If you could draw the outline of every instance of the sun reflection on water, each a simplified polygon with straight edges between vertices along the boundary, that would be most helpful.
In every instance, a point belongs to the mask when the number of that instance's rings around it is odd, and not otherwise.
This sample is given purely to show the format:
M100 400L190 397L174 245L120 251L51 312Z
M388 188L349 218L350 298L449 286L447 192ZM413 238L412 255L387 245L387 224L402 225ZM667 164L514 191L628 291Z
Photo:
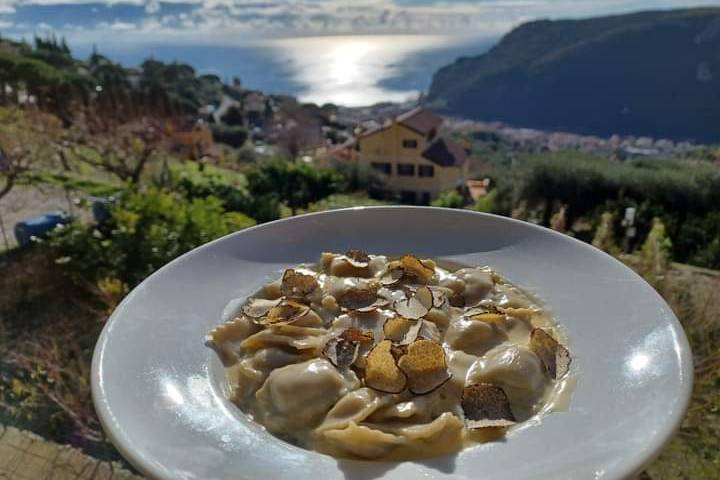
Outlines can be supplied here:
M444 35L342 35L331 36L275 39L268 44L291 66L294 80L299 83L302 90L298 97L304 102L331 103L353 106L369 105L384 101L400 102L415 98L420 92L416 89L398 89L388 86L386 82L400 75L403 63L416 54L446 47L457 43L459 37Z

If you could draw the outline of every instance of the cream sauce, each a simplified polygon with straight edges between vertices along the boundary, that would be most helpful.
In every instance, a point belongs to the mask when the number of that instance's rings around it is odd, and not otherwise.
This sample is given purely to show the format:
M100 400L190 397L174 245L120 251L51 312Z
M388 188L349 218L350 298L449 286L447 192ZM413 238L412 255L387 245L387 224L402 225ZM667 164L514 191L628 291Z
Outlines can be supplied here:
M549 378L540 359L528 348L533 327L546 329L563 343L568 344L551 316L536 299L503 279L489 267L441 268L433 262L434 274L428 284L438 289L446 300L440 307L436 305L426 314L421 336L441 343L451 379L427 395L414 395L406 390L399 394L385 393L363 386L362 376L351 369L338 369L323 356L323 345L349 328L354 327L372 333L374 344L384 340L384 321L397 315L390 304L368 313L344 312L338 302L348 291L377 283L388 270L389 258L379 255L372 255L366 267L354 265L341 255L324 253L318 265L300 265L294 271L315 277L318 287L305 298L312 311L291 325L265 328L238 312L237 317L209 332L207 343L217 351L224 363L234 400L240 408L275 435L298 445L342 457L393 460L426 457L450 453L473 444L498 438L498 429L469 430L464 427L460 397L464 387L476 383L490 383L502 387L508 398L511 410L519 422L538 421L548 413L567 410L576 380L572 372L557 380ZM504 308L504 317L500 323L467 318L466 311L476 306ZM281 280L266 284L254 297L272 300L282 297ZM390 286L390 292L384 291L392 300L402 300L409 294L407 289ZM451 306L448 297L459 293L466 307Z

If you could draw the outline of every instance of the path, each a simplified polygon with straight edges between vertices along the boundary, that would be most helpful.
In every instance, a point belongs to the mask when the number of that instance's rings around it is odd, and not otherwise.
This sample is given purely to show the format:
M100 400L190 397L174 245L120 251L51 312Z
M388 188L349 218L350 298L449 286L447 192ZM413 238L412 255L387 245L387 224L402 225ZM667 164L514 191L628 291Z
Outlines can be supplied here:
M142 480L142 477L135 475L115 464L107 462L101 462L86 455L79 450L47 441L37 435L10 427L4 427L0 425L0 480Z

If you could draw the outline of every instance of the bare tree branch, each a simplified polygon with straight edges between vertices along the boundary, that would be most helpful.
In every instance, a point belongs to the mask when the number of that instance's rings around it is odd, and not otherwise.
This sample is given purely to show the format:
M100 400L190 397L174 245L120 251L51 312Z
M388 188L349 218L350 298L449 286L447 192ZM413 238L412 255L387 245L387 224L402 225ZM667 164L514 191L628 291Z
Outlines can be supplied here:
M127 182L134 186L138 184L147 166L156 156L162 145L162 133L159 127L152 121L148 119L142 119L127 123L114 125L106 121L99 120L88 125L72 149L72 153L78 160L112 174L122 181Z
M51 157L49 149L53 149L59 123L55 118L39 112L19 110L15 109L2 112L0 120L0 186L0 198L6 196L20 180L30 180L31 176L27 175L38 161Z
M0 189L0 199L1 199L10 192L10 191L14 186L15 182L15 178L13 177L8 176L6 177L5 178L5 183L2 189Z

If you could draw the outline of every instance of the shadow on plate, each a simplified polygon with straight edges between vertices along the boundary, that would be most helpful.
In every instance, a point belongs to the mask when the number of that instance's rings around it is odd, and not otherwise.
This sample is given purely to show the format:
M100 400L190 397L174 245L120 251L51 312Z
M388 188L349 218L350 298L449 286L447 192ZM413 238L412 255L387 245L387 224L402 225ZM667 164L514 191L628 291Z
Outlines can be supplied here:
M342 470L346 480L374 480L383 477L385 473L398 467L404 462L378 462L344 459L337 459L339 469ZM451 474L455 472L457 458L460 452L454 454L422 459L408 460L408 461L428 468L444 474ZM470 433L468 439L478 443L468 448L482 448L483 444L502 443L508 440L503 429L485 429L475 431Z
M227 251L233 257L256 263L295 263L316 259L321 251L343 252L352 248L360 248L370 253L396 255L408 253L408 245L412 244L412 253L419 255L438 256L447 256L488 253L510 248L528 236L528 228L521 224L492 217L482 217L466 211L452 211L437 209L376 208L356 211L332 211L306 216L292 217L279 222L269 223L240 233L239 238L220 240L227 246Z
M338 459L338 467L342 470L346 480L374 480L382 477L389 471L400 466L402 462L376 462L342 459ZM414 460L411 462L423 465L434 470L447 474L453 473L455 469L457 455L450 455L441 457L419 460Z

